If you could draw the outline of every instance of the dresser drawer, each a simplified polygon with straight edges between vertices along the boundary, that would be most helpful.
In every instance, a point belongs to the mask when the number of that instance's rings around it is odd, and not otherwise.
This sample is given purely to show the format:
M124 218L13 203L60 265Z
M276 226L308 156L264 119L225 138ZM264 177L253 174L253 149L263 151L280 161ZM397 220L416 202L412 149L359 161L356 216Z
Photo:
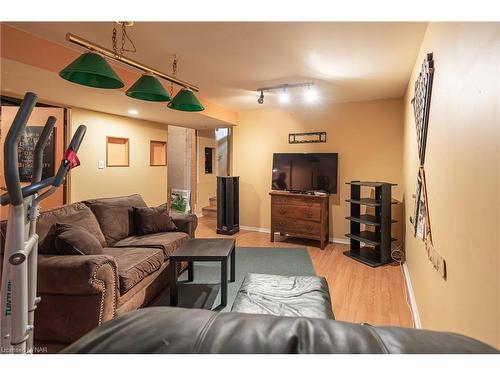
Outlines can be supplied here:
M290 205L306 207L315 208L320 208L320 202L316 200L307 198L300 197L296 197L282 196L284 197L277 196L273 196L272 199L272 205L285 205L289 206Z
M300 219L316 221L320 222L321 216L321 211L319 207L293 206L287 205L283 205L275 204L272 208L273 219L288 218Z
M315 222L311 221L303 220L288 218L282 217L284 218L277 218L273 219L274 231L278 232L289 233L301 233L309 235L320 235L320 223Z

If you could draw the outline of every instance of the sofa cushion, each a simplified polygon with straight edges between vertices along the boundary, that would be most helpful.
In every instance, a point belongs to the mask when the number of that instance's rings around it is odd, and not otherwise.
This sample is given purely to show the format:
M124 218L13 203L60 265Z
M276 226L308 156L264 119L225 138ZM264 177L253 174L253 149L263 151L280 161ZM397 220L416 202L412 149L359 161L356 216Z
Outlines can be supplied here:
M82 202L90 207L94 204L106 204L115 206L138 207L147 207L147 205L143 199L140 194L133 194L133 195L117 197L103 198L85 200Z
M84 228L77 225L56 223L55 230L56 234L55 247L58 253L62 255L90 255L103 254L102 250L102 246L95 236L94 236Z
M91 210L84 203L75 203L42 212L38 218L36 231L39 236L39 254L57 254L55 247L55 223L68 224L75 224L84 228L97 238L101 245L105 246L106 242L104 236L100 228L99 224Z
M136 247L155 248L163 250L165 260L172 254L172 252L184 243L189 237L185 232L166 232L164 233L159 233L140 236L132 236L124 239L114 244L114 247Z
M150 234L173 231L178 230L168 213L167 204L162 205L157 207L133 207L133 211L135 228L135 234L140 236Z
M103 253L112 257L113 257L116 264L119 278L119 283L120 293L124 294L143 279L149 275L160 269L164 261L163 253L161 249L147 248L123 247L125 248L104 248Z
M91 208L99 224L106 241L107 246L111 247L118 241L123 239L133 234L133 210L131 207L121 206L115 206L99 203L91 205Z
M143 199L140 194L132 194L134 195L116 197L93 199L82 201L95 213L104 205L108 206L113 206L126 207L128 210L128 219L126 219L125 211L121 211L121 219L128 221L128 233L124 236L120 234L118 236L120 240L128 236L136 235L135 230L133 211L133 207L147 207L147 205ZM108 243L108 246L112 246L112 243L117 241L116 237L117 233L110 233L109 236L115 238L114 242L112 238L110 243ZM126 223L122 222L123 226ZM105 232L104 228L102 232ZM104 235L106 236L106 232Z

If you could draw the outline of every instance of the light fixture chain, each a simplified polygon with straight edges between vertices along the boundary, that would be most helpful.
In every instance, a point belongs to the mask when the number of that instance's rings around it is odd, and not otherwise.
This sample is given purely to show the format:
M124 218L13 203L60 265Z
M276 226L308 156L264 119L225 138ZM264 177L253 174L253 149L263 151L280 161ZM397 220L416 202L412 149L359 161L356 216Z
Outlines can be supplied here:
M172 65L172 75L175 77L177 73L177 69L178 57L175 53ZM170 92L170 96L173 96L173 84L171 81Z
M114 54L118 56L119 55L117 51L117 39L116 35L117 33L115 23L114 25L112 35L112 45L114 53Z
M122 25L121 36L121 46L119 51L117 45L117 35L116 22L114 23L112 37L112 43L114 54L117 56L122 56L124 52L130 52L135 53L136 49L135 45L132 40L129 36L126 29L128 25L123 21L117 22ZM127 41L131 44L132 48L130 49L124 48Z
M134 53L136 52L136 48L135 45L132 40L129 36L126 29L127 27L126 23L124 22L122 22L122 38L121 43L122 45L121 49L121 53L125 52L125 51ZM128 40L132 47L131 49L126 49L125 46L126 40Z

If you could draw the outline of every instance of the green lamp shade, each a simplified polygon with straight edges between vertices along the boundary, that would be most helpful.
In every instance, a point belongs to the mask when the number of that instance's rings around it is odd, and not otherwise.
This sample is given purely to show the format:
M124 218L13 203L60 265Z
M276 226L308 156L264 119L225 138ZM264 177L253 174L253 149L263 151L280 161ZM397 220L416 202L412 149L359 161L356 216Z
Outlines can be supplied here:
M89 52L83 54L65 68L59 73L60 77L74 83L86 86L109 89L123 88L124 84L120 77L116 74L106 60L101 56L95 53Z
M195 112L202 111L205 109L194 94L192 90L186 88L182 88L167 106L172 109L182 111L191 112Z
M166 91L157 78L149 74L144 74L127 90L126 95L133 98L148 101L165 102L171 100L171 98Z

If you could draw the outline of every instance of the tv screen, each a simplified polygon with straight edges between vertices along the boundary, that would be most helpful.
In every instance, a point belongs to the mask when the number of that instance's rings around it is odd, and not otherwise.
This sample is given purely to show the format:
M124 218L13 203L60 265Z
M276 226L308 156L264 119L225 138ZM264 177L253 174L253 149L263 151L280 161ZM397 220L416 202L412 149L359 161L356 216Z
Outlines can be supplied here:
M330 193L337 193L337 183L338 153L273 153L272 186L272 190L301 191L324 191Z

